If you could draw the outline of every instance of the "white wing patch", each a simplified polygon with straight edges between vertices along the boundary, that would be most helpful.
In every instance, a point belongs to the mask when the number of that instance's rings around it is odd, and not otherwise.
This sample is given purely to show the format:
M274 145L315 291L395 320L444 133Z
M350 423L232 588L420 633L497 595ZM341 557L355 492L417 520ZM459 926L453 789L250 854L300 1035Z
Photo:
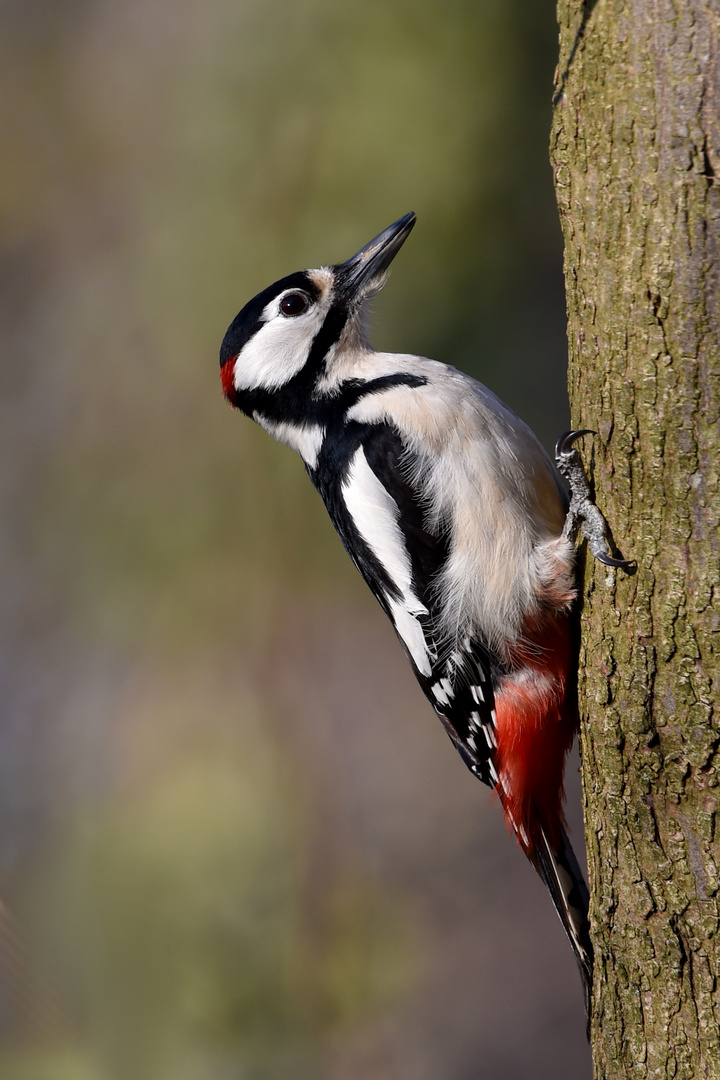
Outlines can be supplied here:
M410 593L409 597L403 596L403 601L396 601L388 598L388 602L395 627L397 632L407 648L419 672L426 677L430 675L432 671L427 643L421 626L416 615L427 613L427 609Z
M434 697L439 704L450 705L453 694L453 688L449 678L442 678L432 686L431 691Z
M417 616L428 614L428 610L413 592L410 561L399 524L399 512L397 504L368 464L363 448L360 447L355 454L342 487L344 501L358 531L388 575L400 594L401 599L387 598L395 627L420 673L428 677L432 672L429 648Z

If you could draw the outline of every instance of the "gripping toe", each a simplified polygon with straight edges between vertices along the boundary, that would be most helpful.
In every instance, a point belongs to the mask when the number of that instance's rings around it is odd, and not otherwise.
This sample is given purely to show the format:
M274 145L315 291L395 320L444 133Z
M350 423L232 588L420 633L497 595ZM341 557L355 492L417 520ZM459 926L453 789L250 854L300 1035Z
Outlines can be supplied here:
M570 486L570 502L563 535L574 541L580 526L588 543L589 548L595 558L604 565L629 571L636 565L635 561L614 557L609 554L607 523L593 499L580 454L573 444L585 435L597 433L591 429L579 429L566 432L558 439L555 448L555 456L558 469Z
M569 452L576 441L583 436L590 434L598 434L592 429L579 429L566 432L559 437L555 445L555 454L556 458Z
M620 558L615 558L603 552L598 552L592 551L593 555L598 561L607 566L619 568L627 570L634 568L637 564L636 560L627 560Z

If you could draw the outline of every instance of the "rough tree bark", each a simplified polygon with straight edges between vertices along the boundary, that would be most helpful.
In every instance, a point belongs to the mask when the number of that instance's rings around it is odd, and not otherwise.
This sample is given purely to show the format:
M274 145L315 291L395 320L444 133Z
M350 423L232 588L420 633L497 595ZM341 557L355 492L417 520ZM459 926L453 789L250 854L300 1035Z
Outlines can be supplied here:
M611 571L586 561L580 681L583 776L596 960L593 1039L596 1078L720 1078L719 840L720 723L716 706L720 644L720 266L720 69L719 0L558 0L560 47L551 153L564 237L570 356L569 384L574 427L596 428L598 436L584 439L585 461L593 460L595 489L623 556L637 559L636 574Z

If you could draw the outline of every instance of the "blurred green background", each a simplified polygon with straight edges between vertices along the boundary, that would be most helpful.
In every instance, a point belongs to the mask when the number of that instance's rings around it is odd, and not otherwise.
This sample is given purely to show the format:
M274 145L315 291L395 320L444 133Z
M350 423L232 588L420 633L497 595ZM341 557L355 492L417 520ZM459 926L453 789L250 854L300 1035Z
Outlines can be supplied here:
M349 563L297 458L224 405L216 356L226 327L247 298L291 270L342 260L410 208L420 220L374 310L374 344L452 362L487 382L550 444L567 423L562 255L547 154L556 31L551 0L306 0L0 0L1 527L0 784L0 1073L4 1080L523 1080L590 1075L578 978L560 924L487 793L462 766L416 686L389 626Z

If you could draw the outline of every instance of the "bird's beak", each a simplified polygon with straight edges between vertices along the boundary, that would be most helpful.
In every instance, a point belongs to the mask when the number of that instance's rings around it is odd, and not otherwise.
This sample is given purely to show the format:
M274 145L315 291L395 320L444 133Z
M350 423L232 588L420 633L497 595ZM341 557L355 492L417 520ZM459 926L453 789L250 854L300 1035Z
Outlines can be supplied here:
M362 248L346 262L335 267L336 277L336 288L350 300L363 291L365 287L380 278L388 268L415 224L416 216L413 212L409 212L387 228Z

